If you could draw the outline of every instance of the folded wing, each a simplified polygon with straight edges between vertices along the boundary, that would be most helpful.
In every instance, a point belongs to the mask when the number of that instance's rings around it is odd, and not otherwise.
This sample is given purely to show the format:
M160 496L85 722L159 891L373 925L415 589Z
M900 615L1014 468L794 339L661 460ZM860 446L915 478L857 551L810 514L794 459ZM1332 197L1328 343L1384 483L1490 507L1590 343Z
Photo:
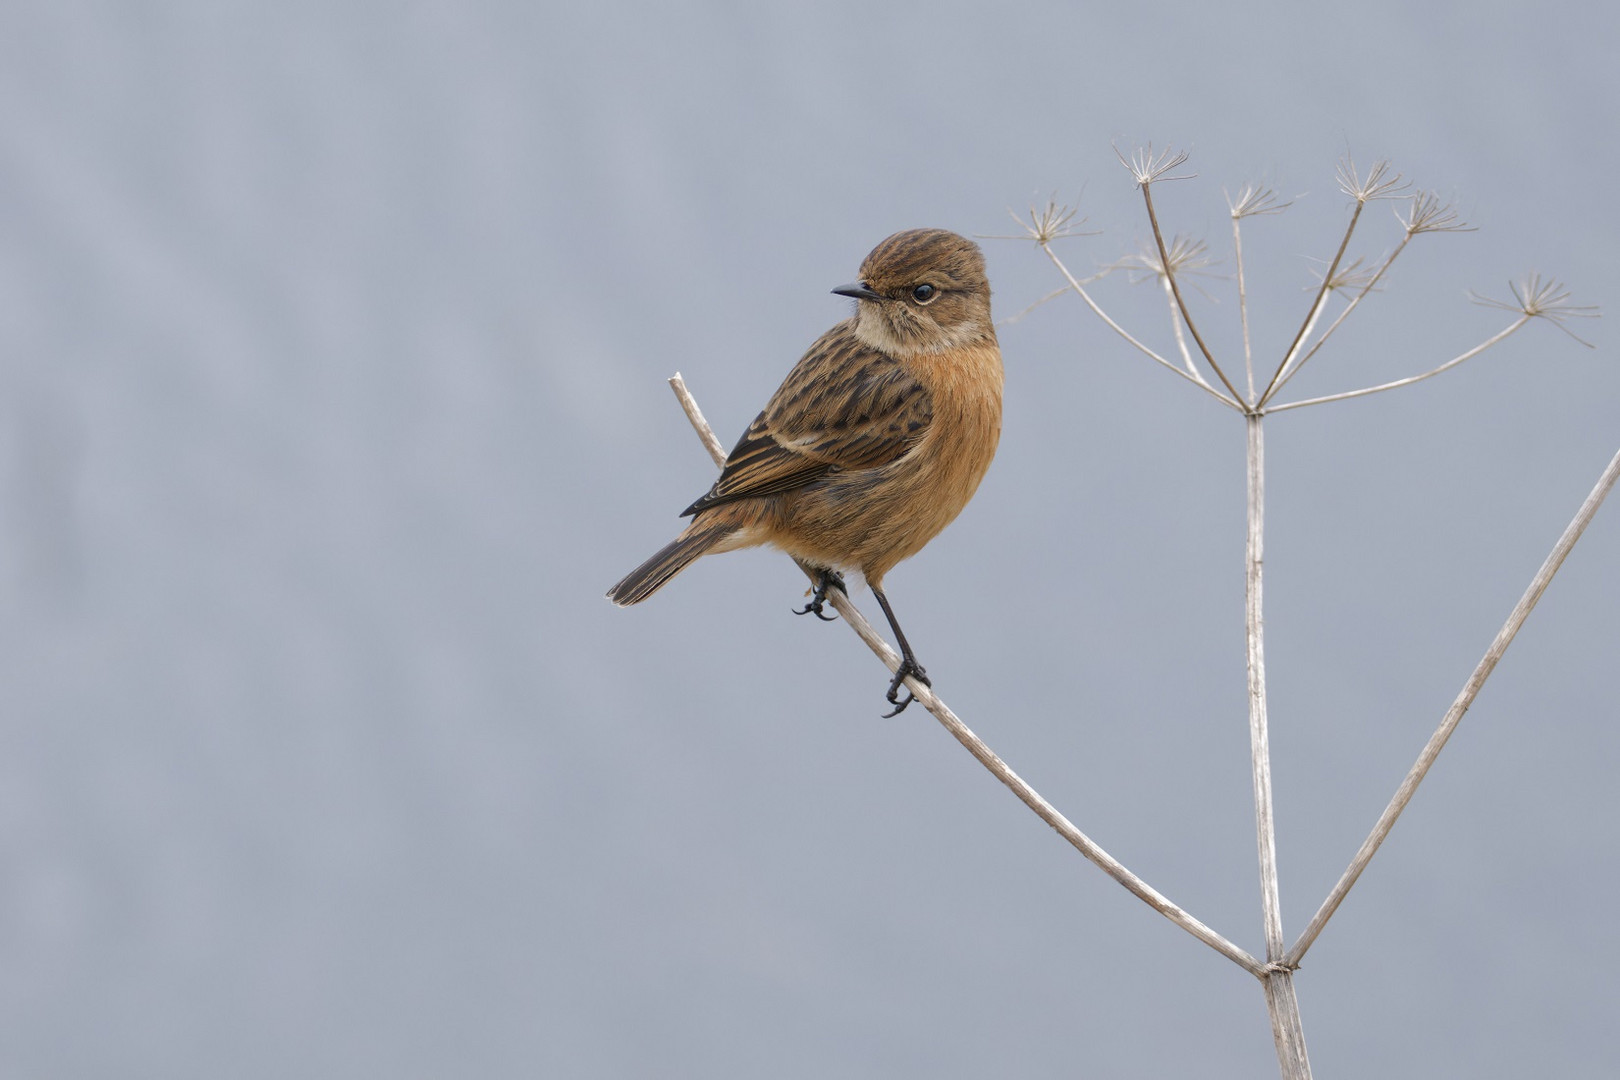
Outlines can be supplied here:
M799 489L835 472L879 467L901 458L924 436L934 416L930 393L895 360L859 342L848 322L823 335L801 360L731 452L714 487L682 513L688 516L722 503Z

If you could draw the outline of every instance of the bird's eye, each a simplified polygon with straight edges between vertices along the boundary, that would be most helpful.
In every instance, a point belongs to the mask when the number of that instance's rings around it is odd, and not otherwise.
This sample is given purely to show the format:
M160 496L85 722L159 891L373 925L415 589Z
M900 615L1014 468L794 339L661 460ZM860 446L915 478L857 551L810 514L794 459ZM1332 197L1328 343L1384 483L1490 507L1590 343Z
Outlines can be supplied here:
M911 292L912 297L918 304L926 304L937 298L938 290L932 285L924 283L915 286Z

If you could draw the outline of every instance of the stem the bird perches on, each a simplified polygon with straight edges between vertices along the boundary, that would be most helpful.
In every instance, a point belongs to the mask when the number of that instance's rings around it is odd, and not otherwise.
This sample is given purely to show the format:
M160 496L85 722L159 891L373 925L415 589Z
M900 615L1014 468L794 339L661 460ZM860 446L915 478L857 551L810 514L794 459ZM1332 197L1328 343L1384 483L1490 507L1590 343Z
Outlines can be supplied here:
M955 715L929 686L909 678L904 685L964 748L1040 818L1100 869L1167 919L1256 977L1265 978L1265 965L1184 910L1142 880L1083 833L1027 783ZM901 660L841 590L828 590L827 601L893 673ZM717 465L724 464L725 454L678 372L669 382L684 411ZM814 582L819 572L802 563L797 564Z

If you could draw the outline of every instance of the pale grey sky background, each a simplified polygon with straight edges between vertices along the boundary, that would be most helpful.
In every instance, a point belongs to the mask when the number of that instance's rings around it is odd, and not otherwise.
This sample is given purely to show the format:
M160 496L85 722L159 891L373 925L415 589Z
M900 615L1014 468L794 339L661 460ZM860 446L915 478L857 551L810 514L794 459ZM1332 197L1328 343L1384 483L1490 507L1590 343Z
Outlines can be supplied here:
M679 369L729 445L808 343L850 307L830 292L887 233L921 225L996 235L1033 200L1078 201L1096 235L1063 244L1077 271L1112 261L1147 239L1139 201L1113 145L1187 148L1197 178L1160 191L1167 228L1206 238L1220 259L1193 305L1226 357L1238 344L1223 187L1267 182L1296 205L1246 234L1258 355L1285 347L1347 214L1332 173L1347 150L1451 197L1479 232L1423 238L1294 386L1321 394L1424 370L1495 332L1507 317L1468 302L1536 269L1613 313L1619 290L1614 8L1586 4L1038 4L8 3L0 25L0 1075L23 1077L1258 1077L1275 1071L1260 987L1086 865L977 767L921 709L880 721L885 673L845 628L790 616L804 582L782 556L756 551L706 560L642 608L614 610L602 592L673 533L713 471L662 381ZM1242 427L1236 417L1145 362L1068 296L1005 328L1007 420L999 459L961 520L889 579L889 594L945 700L1080 826L1202 920L1260 952L1242 673ZM1576 325L1593 350L1540 323L1458 370L1400 393L1279 415L1270 422L1269 653L1283 901L1291 938L1331 885L1620 439L1620 372L1609 322ZM1368 875L1308 957L1298 984L1318 1076L1613 1077L1620 938L1615 929L1620 506L1602 511ZM1011 316L1059 283L1031 244L985 239L998 316ZM1147 340L1170 346L1163 302L1117 278L1097 294ZM1388 207L1374 207L1354 254L1375 257L1396 238Z

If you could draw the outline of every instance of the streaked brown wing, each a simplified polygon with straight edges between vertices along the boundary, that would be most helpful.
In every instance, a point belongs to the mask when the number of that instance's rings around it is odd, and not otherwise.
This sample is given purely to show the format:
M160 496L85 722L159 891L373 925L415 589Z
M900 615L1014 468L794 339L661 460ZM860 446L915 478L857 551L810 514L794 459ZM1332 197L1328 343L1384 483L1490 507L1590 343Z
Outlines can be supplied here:
M900 457L926 432L933 415L930 393L897 362L857 341L850 321L833 328L810 348L733 450L712 490L683 512L687 516L719 503L797 489L838 470L879 467Z

